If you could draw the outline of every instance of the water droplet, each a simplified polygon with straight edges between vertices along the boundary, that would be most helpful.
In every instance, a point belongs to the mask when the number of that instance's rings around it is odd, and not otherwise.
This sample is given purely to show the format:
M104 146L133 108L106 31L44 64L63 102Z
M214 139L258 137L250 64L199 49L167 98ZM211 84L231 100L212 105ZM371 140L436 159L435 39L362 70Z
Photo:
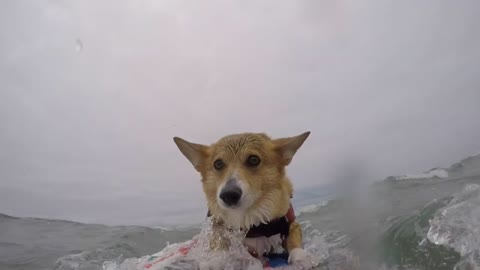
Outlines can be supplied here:
M82 52L83 48L83 41L82 43L81 39L77 38L75 42L76 45L75 46L76 52L78 53Z

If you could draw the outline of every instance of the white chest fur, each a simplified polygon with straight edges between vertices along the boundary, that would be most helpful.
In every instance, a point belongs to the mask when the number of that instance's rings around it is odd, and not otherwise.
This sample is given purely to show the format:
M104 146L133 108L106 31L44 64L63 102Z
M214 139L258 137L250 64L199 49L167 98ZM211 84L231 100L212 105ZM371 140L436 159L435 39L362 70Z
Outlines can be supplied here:
M243 239L243 243L247 248L250 252L255 251L256 255L257 253L260 258L264 253L276 252L280 252L283 250L282 247L282 239L279 233L270 237L260 236L262 237L248 238Z

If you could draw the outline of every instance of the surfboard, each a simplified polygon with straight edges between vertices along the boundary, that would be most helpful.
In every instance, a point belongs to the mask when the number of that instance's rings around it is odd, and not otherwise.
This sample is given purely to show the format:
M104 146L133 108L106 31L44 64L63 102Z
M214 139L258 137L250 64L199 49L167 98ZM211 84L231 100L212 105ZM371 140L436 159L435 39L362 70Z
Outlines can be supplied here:
M169 245L163 250L158 253L154 254L144 257L145 259L139 261L140 265L137 265L137 269L150 270L158 270L184 263L183 259L186 259L189 253L196 243L195 239L180 243ZM279 268L288 269L288 253L283 253L281 254L272 254L266 257L262 267L265 269L272 269Z

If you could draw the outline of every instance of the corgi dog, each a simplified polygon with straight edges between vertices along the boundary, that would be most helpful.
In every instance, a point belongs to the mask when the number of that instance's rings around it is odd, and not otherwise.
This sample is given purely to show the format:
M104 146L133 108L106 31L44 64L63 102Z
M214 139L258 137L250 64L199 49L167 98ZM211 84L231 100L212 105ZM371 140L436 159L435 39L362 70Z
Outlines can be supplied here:
M273 139L262 133L246 133L229 135L222 138L215 143L210 145L196 144L175 136L174 141L183 155L187 158L201 175L201 182L206 196L209 213L214 221L213 230L218 232L219 237L223 236L222 228L237 227L247 232L243 243L252 256L260 258L282 248L289 253L288 262L293 263L306 258L307 254L302 245L302 234L300 225L296 222L290 200L293 194L293 187L285 172L285 167L289 165L294 155L308 137L311 132L306 132L297 136L285 138ZM219 248L229 243L211 243L210 248Z

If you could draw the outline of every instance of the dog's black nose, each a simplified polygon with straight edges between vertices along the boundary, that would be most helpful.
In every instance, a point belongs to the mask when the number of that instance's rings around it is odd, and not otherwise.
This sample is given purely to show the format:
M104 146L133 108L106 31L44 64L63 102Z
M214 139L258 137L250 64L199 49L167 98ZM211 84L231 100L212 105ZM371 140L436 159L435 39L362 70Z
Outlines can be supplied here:
M231 206L237 204L240 199L242 195L242 190L237 186L226 186L222 191L219 196L224 202L227 206Z

